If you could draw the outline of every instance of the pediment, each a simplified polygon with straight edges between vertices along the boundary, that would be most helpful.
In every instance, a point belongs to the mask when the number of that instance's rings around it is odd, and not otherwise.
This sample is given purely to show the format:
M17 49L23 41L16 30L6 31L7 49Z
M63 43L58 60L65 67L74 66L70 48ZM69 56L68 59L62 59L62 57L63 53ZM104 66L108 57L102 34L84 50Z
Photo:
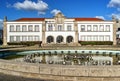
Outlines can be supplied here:
M55 18L57 24L63 24L64 22L65 16L60 12L56 14L54 18Z

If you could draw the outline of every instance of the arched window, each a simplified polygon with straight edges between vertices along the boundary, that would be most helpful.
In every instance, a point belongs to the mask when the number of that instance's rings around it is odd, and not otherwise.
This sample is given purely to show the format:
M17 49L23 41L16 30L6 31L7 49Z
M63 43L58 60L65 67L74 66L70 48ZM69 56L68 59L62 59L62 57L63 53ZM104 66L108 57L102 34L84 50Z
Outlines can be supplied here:
M52 36L48 36L47 39L47 43L49 43L54 42L54 38Z
M63 42L63 36L58 36L56 40L57 43L59 43Z
M72 36L68 36L66 41L68 42L66 43L70 43L73 42L73 37Z

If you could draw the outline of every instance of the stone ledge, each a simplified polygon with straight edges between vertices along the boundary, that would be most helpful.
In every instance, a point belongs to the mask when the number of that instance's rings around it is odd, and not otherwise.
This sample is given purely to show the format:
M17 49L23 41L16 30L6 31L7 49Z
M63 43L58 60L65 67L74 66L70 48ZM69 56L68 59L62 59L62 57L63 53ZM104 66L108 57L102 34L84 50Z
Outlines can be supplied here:
M20 63L9 61L4 60L0 60L0 72L3 73L13 75L27 77L32 78L36 78L53 80L57 81L57 80L61 81L59 80L66 81L80 81L78 80L87 81L93 81L91 80L100 81L111 81L110 78L112 78L112 80L116 81L120 81L120 66L74 66L76 65L72 66L68 65L69 66L63 65L54 65L36 64ZM85 80L82 80L83 79Z

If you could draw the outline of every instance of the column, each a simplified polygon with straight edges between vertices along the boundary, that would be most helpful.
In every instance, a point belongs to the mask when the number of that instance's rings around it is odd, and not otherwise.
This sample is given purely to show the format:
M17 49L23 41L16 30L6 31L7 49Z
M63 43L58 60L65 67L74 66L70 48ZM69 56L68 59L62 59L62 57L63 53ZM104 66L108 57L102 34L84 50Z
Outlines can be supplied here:
M46 29L46 25L45 21L43 21L42 26L42 45L44 46L46 41L45 34Z
M7 17L4 17L3 27L4 25L3 30L3 45L7 45L7 23L6 23L7 21Z
M75 32L75 36L74 40L76 45L78 45L78 25L76 21L74 22L74 26L75 30L74 28Z
M56 44L56 36L54 36L54 44Z
M113 45L116 45L117 44L116 39L116 34L117 26L116 19L113 15L113 19L112 17L114 23L113 24Z
M64 43L66 44L67 43L66 40L66 36L64 36Z

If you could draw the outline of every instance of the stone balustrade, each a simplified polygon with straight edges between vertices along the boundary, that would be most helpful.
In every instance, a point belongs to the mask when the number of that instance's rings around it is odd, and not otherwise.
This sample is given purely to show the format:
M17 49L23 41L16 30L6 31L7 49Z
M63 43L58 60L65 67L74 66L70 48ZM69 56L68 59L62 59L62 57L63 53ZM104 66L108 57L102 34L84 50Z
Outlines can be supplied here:
M21 63L14 62L12 61L0 60L0 72L3 73L13 75L27 77L34 78L38 78L48 80L46 79L57 81L57 80L62 81L120 81L120 68L119 64L118 66L87 66L71 65L53 65L41 64L37 64Z

